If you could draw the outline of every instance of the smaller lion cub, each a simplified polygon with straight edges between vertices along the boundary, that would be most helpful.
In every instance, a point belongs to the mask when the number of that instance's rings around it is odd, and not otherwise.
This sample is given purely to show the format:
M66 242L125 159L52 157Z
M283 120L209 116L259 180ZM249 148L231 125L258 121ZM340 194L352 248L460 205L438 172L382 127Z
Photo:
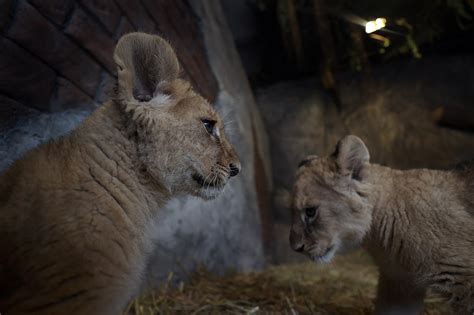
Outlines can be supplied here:
M299 166L293 191L290 242L293 249L306 255L317 262L327 262L337 253L361 244L373 257L380 270L378 290L375 310L375 314L419 314L422 310L425 293L428 288L440 293L447 298L456 314L474 314L474 171L467 169L460 171L441 171L422 169L403 171L369 163L369 152L362 140L355 136L349 135L340 140L334 153L328 157L309 156Z

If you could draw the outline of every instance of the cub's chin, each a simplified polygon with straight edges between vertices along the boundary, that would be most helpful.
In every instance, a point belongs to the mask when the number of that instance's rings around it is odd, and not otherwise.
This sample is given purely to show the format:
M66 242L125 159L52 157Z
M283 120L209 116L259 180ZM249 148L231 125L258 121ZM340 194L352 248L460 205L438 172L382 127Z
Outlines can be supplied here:
M194 182L195 190L193 191L193 195L201 198L207 200L211 200L217 198L222 191L223 191L227 181L221 178L213 178L212 180L208 180L202 175L196 173L191 176Z
M339 241L336 240L324 248L321 248L317 246L310 246L306 252L305 253L311 260L317 263L329 263L334 257L338 251L339 249Z
M218 197L223 190L223 188L219 189L215 188L202 188L204 189L200 189L196 195L196 196L201 198L205 200L212 200Z

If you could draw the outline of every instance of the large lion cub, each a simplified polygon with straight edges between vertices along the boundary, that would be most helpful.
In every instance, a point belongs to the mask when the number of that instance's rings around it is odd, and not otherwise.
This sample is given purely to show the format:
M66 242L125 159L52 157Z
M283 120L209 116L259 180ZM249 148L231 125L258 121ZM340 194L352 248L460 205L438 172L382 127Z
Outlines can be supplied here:
M293 219L290 240L293 249L305 254L315 261L329 261L336 253L361 243L374 258L380 270L376 314L417 314L421 312L426 289L431 288L445 295L458 314L474 314L474 172L466 170L458 172L438 171L424 169L401 171L369 163L369 153L363 142L356 136L347 136L339 142L333 156L319 158L312 155L300 164L294 187L292 205Z
M178 79L179 63L171 47L161 37L140 33L132 33L121 38L115 50L114 58L118 68L118 83L113 96L68 136L42 146L28 153L0 176L0 313L10 315L21 314L114 315L119 314L139 288L150 251L154 217L160 208L172 197L181 194L189 194L208 199L216 197L223 189L229 178L239 172L240 164L235 152L225 137L222 121L207 101L193 91L188 82Z

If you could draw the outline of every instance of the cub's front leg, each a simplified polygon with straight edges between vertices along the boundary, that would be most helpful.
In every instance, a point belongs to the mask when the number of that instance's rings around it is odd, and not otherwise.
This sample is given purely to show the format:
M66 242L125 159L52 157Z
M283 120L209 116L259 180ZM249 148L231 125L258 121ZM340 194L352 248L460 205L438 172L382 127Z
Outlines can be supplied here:
M423 309L423 301L425 296L426 290L425 288L421 288L416 286L413 281L394 277L381 272L379 276L379 280L377 292L377 296L375 308L375 314L380 315L414 315L421 314Z

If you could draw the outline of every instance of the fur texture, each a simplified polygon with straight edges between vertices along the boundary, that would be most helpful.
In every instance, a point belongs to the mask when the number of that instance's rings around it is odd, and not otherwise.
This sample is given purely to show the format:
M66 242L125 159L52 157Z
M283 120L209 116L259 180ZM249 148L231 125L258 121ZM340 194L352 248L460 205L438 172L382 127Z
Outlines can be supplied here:
M340 141L333 155L328 157L308 159L298 170L292 198L293 221L290 236L290 242L293 249L304 253L316 261L329 261L335 253L362 244L374 258L380 270L380 275L376 308L377 314L417 314L421 312L426 289L430 288L446 296L457 314L474 314L474 173L468 169L450 172L424 169L401 171L369 163L369 153L362 140L354 136L347 136Z
M16 162L0 176L0 313L9 314L120 314L141 285L145 266L151 249L152 223L160 208L173 196L187 193L211 200L222 191L229 178L240 171L240 163L233 148L226 139L221 119L207 101L193 91L189 83L178 78L179 64L171 47L161 37L140 33L132 33L121 38L115 50L114 59L118 66L118 83L110 101L106 102L69 135L35 149Z

